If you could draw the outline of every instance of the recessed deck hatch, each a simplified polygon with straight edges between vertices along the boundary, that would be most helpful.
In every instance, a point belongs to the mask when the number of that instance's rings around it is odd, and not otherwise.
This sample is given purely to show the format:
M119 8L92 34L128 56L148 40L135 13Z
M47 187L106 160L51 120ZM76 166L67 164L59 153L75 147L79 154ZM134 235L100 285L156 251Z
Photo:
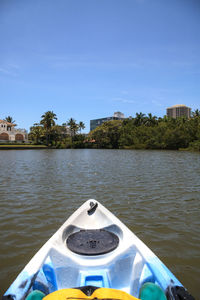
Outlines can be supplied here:
M67 239L66 244L67 242L67 247L73 252L82 255L88 255L86 256L95 255L100 255L108 253L116 249L119 243L119 239L117 235L104 229L99 229L97 230L81 230L70 235Z

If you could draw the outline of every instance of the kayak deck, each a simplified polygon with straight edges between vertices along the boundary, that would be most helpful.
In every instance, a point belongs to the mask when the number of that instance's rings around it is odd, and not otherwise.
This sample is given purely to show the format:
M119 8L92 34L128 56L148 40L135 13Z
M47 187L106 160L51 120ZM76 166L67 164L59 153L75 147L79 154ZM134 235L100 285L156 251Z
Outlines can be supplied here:
M146 245L138 238L118 219L97 201L93 200L88 200L74 213L36 254L27 265L10 287L4 295L14 295L16 300L21 299L29 292L36 289L40 290L46 294L62 289L87 286L103 287L122 290L136 297L139 297L139 290L145 282L150 282L158 284L164 291L171 286L182 286L178 280ZM80 232L84 232L88 234L88 239L85 243L92 253L84 253L83 248L83 243ZM90 231L103 232L109 235L108 241L101 240L101 237L96 238ZM76 244L76 250L69 246L69 240L77 236ZM99 245L110 248L101 253L95 254ZM117 237L114 245L111 237Z
M49 292L52 292L58 289L90 285L94 286L111 288L123 290L131 294L138 294L140 288L144 282L156 282L156 278L142 257L133 245L129 246L121 252L119 249L110 253L104 254L98 257L87 256L81 259L76 253L66 257L62 252L52 248L49 254L35 280L35 284L34 288L38 288L41 281L50 288ZM112 228L107 227L106 230L112 230L112 232L119 228L113 226Z

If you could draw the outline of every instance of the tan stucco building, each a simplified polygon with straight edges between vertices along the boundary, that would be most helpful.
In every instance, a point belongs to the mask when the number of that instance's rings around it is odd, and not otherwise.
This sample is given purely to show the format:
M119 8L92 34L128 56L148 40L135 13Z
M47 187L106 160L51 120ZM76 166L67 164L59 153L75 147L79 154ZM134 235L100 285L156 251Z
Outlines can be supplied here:
M190 118L191 114L191 108L186 106L187 105L179 104L177 105L175 105L171 107L167 108L167 116L169 117L176 118L180 117L185 116L188 118Z
M10 123L4 120L0 120L0 142L11 141L16 141L20 142L29 140L28 139L28 136L26 130L22 129L15 129L16 124Z

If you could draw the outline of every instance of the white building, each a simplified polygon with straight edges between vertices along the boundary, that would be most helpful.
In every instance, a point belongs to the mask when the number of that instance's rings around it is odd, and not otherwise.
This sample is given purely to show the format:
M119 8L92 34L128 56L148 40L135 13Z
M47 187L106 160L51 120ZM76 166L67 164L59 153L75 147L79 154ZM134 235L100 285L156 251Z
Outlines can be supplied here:
M94 130L97 127L101 125L105 122L113 120L121 120L125 119L125 117L123 113L119 112L114 112L113 116L111 117L106 117L98 119L90 120L90 131Z
M113 117L121 119L124 119L125 117L126 116L122 113L118 111L119 112L114 112L114 113Z
M4 120L0 120L0 142L11 141L17 141L21 142L23 141L27 141L28 139L27 131L24 129L15 129L16 124L10 123Z

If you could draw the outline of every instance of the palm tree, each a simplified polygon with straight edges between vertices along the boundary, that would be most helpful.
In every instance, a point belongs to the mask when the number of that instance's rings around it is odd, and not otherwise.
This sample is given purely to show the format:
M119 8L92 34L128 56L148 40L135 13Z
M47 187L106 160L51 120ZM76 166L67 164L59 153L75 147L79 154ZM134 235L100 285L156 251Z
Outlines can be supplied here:
M31 127L30 128L29 139L33 140L36 144L37 144L42 141L42 140L44 137L44 129L40 124L36 123Z
M79 125L80 134L81 132L82 128L84 131L85 127L85 124L81 121L80 120L78 127Z
M43 115L41 116L42 120L41 119L40 124L42 124L43 125L46 132L46 143L48 146L50 138L50 133L52 126L55 126L55 121L53 120L57 120L56 114L52 111L48 111Z
M11 116L7 116L4 120L7 122L14 124L15 122L15 121Z
M78 129L78 124L77 124L75 119L72 118L71 117L67 123L68 127L69 126L71 134L71 136L75 136Z
M200 110L196 109L193 113L192 111L192 116L195 117L199 117L200 115Z
M136 116L134 120L134 125L139 126L143 124L144 124L145 117L145 113L144 115L141 111L140 113L136 113Z
M151 113L148 113L148 116L146 118L145 125L150 126L155 126L153 125L157 124L157 117L152 115Z
M40 121L40 125L41 123L44 127L44 128L48 130L49 129L53 126L55 125L55 121L53 120L57 120L56 114L53 113L53 111L48 111L43 115L41 116L42 120Z

